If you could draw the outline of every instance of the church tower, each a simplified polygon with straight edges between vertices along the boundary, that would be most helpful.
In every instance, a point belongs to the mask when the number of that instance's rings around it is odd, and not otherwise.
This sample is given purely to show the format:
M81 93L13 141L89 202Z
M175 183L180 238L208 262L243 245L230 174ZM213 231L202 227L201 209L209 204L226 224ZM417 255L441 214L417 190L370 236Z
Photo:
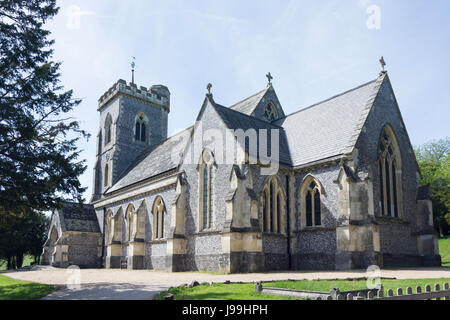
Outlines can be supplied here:
M167 87L162 85L155 85L148 89L142 86L138 88L135 83L128 83L124 80L118 80L99 100L98 110L100 114L100 126L97 138L97 147L96 164L94 168L93 195L91 202L98 200L110 187L116 183L122 174L131 164L143 150L158 144L167 138L168 124L168 115L170 111L170 93Z

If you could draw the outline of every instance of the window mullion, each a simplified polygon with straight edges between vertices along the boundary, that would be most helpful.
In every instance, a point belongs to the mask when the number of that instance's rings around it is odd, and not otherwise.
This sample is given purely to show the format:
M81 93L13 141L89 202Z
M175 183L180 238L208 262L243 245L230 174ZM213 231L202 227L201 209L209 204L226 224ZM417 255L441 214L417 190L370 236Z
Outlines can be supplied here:
M389 164L390 170L389 169L390 175L390 190L391 190L390 194L391 202L390 200L391 206L391 216L395 216L395 212L394 195L394 184L393 179L395 179L395 172L393 172L393 160L390 158Z

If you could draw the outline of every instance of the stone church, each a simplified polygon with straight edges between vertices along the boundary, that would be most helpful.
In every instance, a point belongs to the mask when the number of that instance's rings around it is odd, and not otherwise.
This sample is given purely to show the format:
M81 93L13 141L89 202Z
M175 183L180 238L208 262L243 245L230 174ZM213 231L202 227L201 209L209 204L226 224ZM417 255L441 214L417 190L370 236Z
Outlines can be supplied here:
M431 196L428 189L419 187L421 175L387 72L383 70L377 79L286 116L268 74L268 84L263 90L229 107L218 104L210 91L210 84L194 125L168 138L168 117L171 107L169 89L162 85L154 85L150 89L120 80L100 97L98 107L100 121L91 205L83 210L95 215L98 227L78 232L86 239L85 258L107 268L151 269L174 271L207 270L230 272L255 272L273 270L324 270L365 268L369 266L392 267L440 266L436 231L433 227ZM48 263L64 266L72 264L93 265L70 259L71 244L58 245L59 238L69 233L58 224L65 212L55 212L46 248ZM66 251L64 262L58 261L62 255Z

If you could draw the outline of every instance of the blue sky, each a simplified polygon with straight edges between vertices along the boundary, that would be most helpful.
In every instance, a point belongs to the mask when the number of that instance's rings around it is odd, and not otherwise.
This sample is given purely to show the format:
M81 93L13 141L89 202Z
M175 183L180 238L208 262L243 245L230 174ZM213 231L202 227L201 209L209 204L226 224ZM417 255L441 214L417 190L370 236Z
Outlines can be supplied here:
M98 98L118 79L131 80L130 62L132 57L136 57L136 84L148 87L154 84L163 84L169 87L171 94L171 112L169 116L169 135L193 124L204 98L207 83L212 82L215 101L223 105L231 105L264 88L267 80L264 75L270 71L274 78L274 86L286 115L376 78L380 70L379 59L383 54L412 144L418 144L449 136L450 100L450 0L416 1L337 0L333 1L224 1L197 1L99 0L91 1L59 0L60 12L47 26L55 40L55 60L62 62L62 83L68 89L73 89L76 97L84 100L74 113L84 129L93 134L91 140L79 142L83 158L87 159L89 167L80 180L87 187L86 198L90 199L99 116L96 111Z

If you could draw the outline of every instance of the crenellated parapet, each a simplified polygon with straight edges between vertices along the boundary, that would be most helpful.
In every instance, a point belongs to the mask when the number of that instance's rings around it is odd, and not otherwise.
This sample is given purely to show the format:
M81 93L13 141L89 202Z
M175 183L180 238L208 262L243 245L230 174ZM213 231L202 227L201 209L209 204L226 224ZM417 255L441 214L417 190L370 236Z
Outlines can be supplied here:
M137 99L143 102L160 107L162 107L165 111L170 112L170 93L167 87L163 85L155 85L148 89L143 86L138 87L135 83L128 83L124 80L120 79L111 87L100 97L99 102L98 111L101 111L103 107L120 94Z

